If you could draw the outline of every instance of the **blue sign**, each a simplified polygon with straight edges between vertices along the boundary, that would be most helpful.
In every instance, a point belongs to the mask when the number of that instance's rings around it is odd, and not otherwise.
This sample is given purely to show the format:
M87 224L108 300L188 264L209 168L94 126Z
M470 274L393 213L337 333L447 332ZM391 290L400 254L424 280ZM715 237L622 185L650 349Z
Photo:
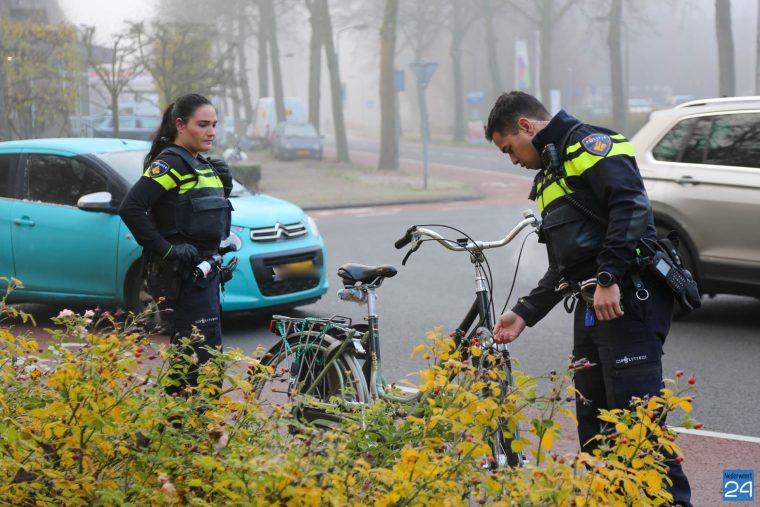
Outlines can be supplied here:
M396 92L401 92L405 91L405 74L404 70L394 70L394 83Z
M722 482L723 486L723 501L754 501L754 470L723 470L723 478Z
M480 91L473 92L467 93L466 98L466 102L469 104L476 105L483 104L485 100L484 92Z

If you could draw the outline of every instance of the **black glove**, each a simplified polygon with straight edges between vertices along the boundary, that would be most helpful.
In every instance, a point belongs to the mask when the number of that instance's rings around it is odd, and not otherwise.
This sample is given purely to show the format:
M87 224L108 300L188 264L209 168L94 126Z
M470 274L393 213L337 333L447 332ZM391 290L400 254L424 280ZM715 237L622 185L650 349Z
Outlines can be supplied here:
M194 266L197 262L200 256L196 247L190 244L183 243L172 245L172 246L166 256L167 260L179 260L187 266Z
M212 165L221 181L224 189L225 197L229 197L233 184L233 179L229 165L226 160L215 158L209 158L208 162Z

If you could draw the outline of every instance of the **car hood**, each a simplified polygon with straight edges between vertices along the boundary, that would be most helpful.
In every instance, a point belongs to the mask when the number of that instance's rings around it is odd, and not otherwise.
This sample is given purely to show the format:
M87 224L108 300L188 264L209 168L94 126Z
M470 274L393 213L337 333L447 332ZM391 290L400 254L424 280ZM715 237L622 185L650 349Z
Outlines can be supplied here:
M258 194L250 196L236 197L229 199L234 209L232 213L232 225L254 228L271 226L276 223L287 224L298 222L304 220L304 211L295 204L263 194Z

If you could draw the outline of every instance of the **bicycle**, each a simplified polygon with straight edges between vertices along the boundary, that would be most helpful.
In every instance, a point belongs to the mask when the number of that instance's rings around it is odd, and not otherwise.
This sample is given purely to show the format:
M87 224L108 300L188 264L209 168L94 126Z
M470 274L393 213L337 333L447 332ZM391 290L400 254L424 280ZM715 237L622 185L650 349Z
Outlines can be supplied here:
M337 270L345 287L338 292L340 299L367 305L367 324L353 325L350 318L338 315L328 318L297 318L274 315L269 328L282 338L264 356L260 364L273 368L272 377L256 379L253 383L257 398L263 404L271 403L282 405L306 396L322 404L337 400L345 404L362 404L383 399L402 404L414 405L423 401L423 393L390 385L383 379L380 356L380 335L376 291L385 280L398 274L396 268L390 265L368 266L357 264L345 264ZM475 241L470 238L451 240L428 228L413 226L394 244L398 250L412 244L402 263L426 241L434 241L452 251L468 252L475 271L475 299L462 321L452 334L457 349L464 353L473 342L486 353L468 358L481 369L502 368L504 372L501 391L505 393L512 382L511 362L506 344L496 344L490 331L494 325L491 291L484 265L484 250L506 246L526 227L538 228L539 222L531 210L525 210L521 221L503 238L497 241ZM525 461L521 454L511 450L511 440L519 436L506 437L498 424L497 429L489 439L494 458L494 466L517 466ZM315 409L313 403L298 407L299 415L312 423L328 425L338 419L330 411Z

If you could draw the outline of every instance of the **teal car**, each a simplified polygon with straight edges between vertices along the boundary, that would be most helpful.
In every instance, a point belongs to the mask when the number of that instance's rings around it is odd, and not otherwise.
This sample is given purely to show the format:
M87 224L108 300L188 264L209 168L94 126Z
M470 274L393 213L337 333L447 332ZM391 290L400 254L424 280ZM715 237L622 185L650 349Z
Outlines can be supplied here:
M64 138L0 142L0 276L18 278L24 285L12 293L10 302L41 302L117 306L139 311L149 301L141 271L141 249L117 213L120 202L143 172L143 160L149 148L149 142L115 139ZM225 262L234 254L241 260L222 298L224 311L235 311L291 308L318 300L329 289L324 271L325 255L324 244L315 222L297 205L262 194L253 194L235 180L232 195L232 233L238 235L243 245L239 251L226 255Z

